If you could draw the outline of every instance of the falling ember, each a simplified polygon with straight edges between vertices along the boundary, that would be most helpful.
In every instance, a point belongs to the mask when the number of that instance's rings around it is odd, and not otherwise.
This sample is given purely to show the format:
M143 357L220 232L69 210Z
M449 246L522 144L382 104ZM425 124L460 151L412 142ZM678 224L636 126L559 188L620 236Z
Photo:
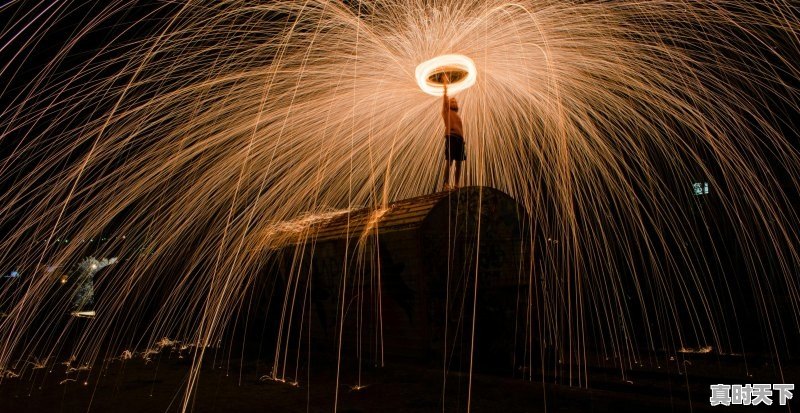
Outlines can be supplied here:
M5 379L18 378L19 374L11 370L6 369L1 366L0 367L0 379L7 378Z
M703 346L705 347L693 348L689 348L683 347L679 349L678 348L678 353L685 354L707 354L712 352L713 351L713 347L709 346Z

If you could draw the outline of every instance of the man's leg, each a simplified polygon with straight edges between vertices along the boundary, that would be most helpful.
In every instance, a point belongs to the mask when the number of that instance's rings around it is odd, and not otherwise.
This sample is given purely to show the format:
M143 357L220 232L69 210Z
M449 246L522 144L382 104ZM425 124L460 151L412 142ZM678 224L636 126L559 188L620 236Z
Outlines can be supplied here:
M461 173L462 161L456 161L455 164L455 176L454 180L455 184L455 187L460 187L460 179Z
M451 161L446 159L445 160L444 174L443 185L443 189L448 191L449 187L449 181L450 175Z

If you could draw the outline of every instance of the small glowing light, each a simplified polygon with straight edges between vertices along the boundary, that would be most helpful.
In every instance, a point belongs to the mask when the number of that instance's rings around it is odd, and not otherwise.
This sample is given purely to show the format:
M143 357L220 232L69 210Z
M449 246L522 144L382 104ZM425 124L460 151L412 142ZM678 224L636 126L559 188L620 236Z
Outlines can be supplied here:
M93 318L96 316L96 312L92 310L90 311L75 311L71 313L72 316L80 318Z
M713 347L709 346L700 346L702 347L694 348L689 348L683 347L678 350L679 353L686 354L707 354L712 352L713 351Z
M709 183L707 182L696 182L692 184L693 188L693 192L695 196L699 196L708 195L710 192L709 187Z
M415 73L417 82L420 88L426 93L435 96L442 96L444 93L442 76L447 75L449 79L448 86L448 94L452 95L471 87L476 82L477 76L477 70L473 61L464 55L454 54L438 56L419 64L416 69Z

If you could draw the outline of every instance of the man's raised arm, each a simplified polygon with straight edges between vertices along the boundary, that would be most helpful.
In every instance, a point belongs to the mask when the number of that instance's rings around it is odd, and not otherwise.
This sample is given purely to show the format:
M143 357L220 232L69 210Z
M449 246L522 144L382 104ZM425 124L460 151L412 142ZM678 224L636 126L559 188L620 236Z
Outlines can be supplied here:
M443 86L444 90L443 99L442 115L447 118L449 111L449 99L447 93L447 75L443 73Z

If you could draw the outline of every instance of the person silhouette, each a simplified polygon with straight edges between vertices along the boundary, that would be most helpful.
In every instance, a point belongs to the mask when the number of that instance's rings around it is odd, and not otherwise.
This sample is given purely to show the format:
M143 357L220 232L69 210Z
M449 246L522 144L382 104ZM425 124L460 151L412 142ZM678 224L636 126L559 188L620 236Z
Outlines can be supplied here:
M465 141L462 121L459 115L459 108L457 100L448 96L447 91L447 76L443 75L443 86L444 90L443 99L442 114L445 125L445 157L444 180L444 190L451 190L459 187L462 168L462 162L466 160L465 145ZM450 175L453 164L455 164L454 185L450 186Z

